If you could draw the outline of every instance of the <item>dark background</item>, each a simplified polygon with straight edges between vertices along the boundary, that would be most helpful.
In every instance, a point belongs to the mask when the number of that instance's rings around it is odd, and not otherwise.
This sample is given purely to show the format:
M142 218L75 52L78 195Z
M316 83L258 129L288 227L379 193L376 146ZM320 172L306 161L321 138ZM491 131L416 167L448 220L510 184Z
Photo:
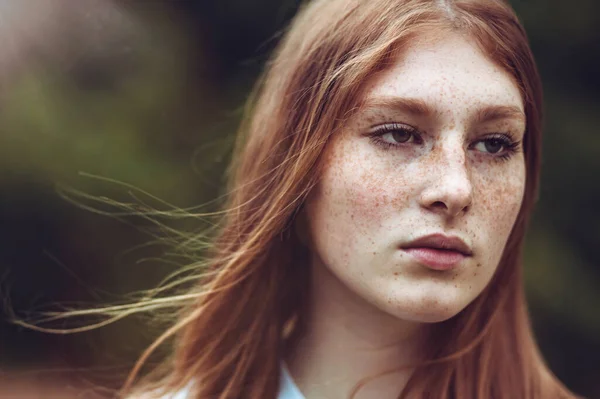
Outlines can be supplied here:
M34 320L39 311L70 306L85 306L125 302L131 293L151 288L188 259L168 253L169 238L142 217L128 216L117 218L98 213L119 211L108 203L112 200L169 211L207 203L223 191L223 172L244 101L281 31L298 8L295 0L148 1L68 0L28 1L0 0L0 292L4 303L0 334L0 397L37 397L43 386L43 397L80 394L82 388L116 386L142 350L159 332L136 316L95 331L71 335L53 335L22 328L7 321L14 315L23 320ZM600 2L593 0L524 0L512 2L528 32L545 85L546 121L541 198L527 242L526 282L535 332L542 350L553 371L576 393L600 399L600 177L600 29ZM201 227L200 220L161 218L167 226L190 232ZM76 326L94 319L49 323L56 328ZM163 234L165 241L153 243L155 234Z

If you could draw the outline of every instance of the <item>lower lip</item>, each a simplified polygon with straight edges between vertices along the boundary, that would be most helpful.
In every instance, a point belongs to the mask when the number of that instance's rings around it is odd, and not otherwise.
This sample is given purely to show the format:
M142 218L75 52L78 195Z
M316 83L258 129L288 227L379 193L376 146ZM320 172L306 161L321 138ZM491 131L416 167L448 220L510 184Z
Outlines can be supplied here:
M423 247L417 248L408 248L403 250L411 255L421 264L433 270L449 270L459 265L467 256L459 252L455 251L438 249Z

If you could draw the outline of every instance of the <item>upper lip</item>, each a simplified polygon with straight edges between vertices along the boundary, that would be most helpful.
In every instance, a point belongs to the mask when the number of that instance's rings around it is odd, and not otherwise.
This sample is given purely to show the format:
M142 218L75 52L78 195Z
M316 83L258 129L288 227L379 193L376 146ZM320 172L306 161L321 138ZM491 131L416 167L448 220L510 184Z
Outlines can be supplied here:
M403 249L412 248L423 248L423 247L456 251L470 257L472 254L471 248L461 239L455 236L449 236L442 234L433 234L418 238L408 243L401 246Z

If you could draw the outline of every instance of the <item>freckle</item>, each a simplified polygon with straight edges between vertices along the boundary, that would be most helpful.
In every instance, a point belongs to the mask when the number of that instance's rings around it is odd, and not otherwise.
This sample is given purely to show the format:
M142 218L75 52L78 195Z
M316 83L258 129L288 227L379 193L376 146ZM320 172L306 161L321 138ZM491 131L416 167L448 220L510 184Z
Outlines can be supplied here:
M393 276L399 276L399 273L397 272L392 273L395 275Z
M457 285L455 283L454 287L457 288Z
M477 267L481 267L481 263L479 263L478 262Z

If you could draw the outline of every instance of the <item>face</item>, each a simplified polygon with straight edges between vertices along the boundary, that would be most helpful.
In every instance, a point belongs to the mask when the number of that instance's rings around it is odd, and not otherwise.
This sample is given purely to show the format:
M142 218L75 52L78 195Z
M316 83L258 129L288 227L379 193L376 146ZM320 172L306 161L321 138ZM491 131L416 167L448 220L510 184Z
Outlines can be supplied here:
M364 104L339 133L333 137L324 154L324 172L318 186L308 198L305 208L316 276L327 272L332 277L330 285L339 285L355 298L399 319L423 322L442 321L456 315L479 295L492 278L520 208L525 188L525 165L522 145L525 128L523 104L518 87L509 74L493 63L469 40L456 35L434 42L423 41L410 47L391 68L374 78L367 86Z

